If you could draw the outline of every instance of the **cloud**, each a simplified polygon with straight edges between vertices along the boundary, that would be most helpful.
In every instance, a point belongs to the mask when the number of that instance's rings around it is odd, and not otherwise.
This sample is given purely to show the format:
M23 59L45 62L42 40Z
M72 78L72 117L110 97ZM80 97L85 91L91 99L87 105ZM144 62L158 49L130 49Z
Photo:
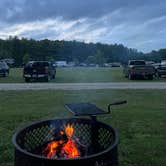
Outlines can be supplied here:
M72 19L78 19L86 17L91 18L97 18L112 12L120 8L125 8L130 11L134 11L138 8L142 7L143 9L141 10L145 11L146 8L149 8L147 12L147 16L149 11L149 10L153 10L154 7L160 6L160 8L166 3L158 3L157 6L156 5L156 1L152 0L148 0L145 2L149 1L151 3L145 3L144 1L136 0L127 0L123 1L119 0L92 0L88 1L78 0L33 0L35 1L27 0L1 0L0 3L0 15L1 21L8 22L16 23L21 22L28 22L45 19L52 18L61 17L61 16L65 19L71 20Z
M136 0L127 0L123 1L119 0L92 0L88 1L78 0L33 0L35 1L27 0L1 0L0 3L0 38L6 38L10 35L15 36L39 39L47 38L53 40L78 40L88 42L100 42L113 44L116 43L121 43L128 47L135 48L141 51L149 52L153 49L158 49L165 46L165 39L162 37L166 35L166 27L165 23L166 19L166 9L165 11L166 1L162 0L148 0L144 1Z
M98 23L97 22L95 26L95 21L93 20L92 19L90 24L90 20L86 19L81 19L68 21L64 21L61 17L54 19L49 19L40 21L25 23L21 24L17 24L13 26L9 27L3 28L1 34L0 32L0 37L2 38L6 38L9 36L17 36L31 38L41 39L45 38L53 40L57 39L60 40L76 40L88 42L94 42L98 39L99 41L99 36L100 36L105 32L106 28L102 27L98 27Z

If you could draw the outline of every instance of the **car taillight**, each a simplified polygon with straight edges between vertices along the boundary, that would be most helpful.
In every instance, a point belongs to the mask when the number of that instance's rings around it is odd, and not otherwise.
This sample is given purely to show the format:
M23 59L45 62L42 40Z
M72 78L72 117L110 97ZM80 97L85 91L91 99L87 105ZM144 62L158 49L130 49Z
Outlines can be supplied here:
M48 67L45 67L45 73L48 73Z

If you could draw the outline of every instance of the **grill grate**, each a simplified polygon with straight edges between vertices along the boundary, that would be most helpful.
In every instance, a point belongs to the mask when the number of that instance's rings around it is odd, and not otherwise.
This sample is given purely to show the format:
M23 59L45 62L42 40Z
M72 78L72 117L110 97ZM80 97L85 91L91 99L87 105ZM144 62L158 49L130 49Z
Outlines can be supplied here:
M66 106L70 112L71 112L76 116L85 116L90 115L88 116L96 115L105 114L109 113L105 111L100 108L99 108L95 105L91 103L69 103L71 104L66 104Z

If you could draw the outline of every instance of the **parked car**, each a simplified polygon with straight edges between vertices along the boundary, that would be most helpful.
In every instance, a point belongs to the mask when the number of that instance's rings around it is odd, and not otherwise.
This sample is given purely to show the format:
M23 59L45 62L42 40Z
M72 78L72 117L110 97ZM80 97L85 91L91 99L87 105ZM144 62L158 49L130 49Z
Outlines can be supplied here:
M161 65L166 65L166 60L162 60L161 63Z
M162 64L160 63L156 63L152 64L155 68L156 69Z
M47 82L52 79L55 79L56 71L56 69L51 62L47 61L30 61L24 66L23 71L23 76L26 82L28 82L34 80L43 80Z
M146 61L142 60L129 60L127 65L125 67L124 65L123 72L124 76L130 79L131 80L137 77L147 78L151 80L152 80L155 75L155 67L153 65L147 64L146 65Z
M119 63L115 63L117 62L109 64L112 66L110 67L121 67L121 64Z
M166 76L166 63L160 63L156 68L156 76L159 77Z
M10 69L6 62L0 61L0 76L1 76L5 77L9 75L9 71Z

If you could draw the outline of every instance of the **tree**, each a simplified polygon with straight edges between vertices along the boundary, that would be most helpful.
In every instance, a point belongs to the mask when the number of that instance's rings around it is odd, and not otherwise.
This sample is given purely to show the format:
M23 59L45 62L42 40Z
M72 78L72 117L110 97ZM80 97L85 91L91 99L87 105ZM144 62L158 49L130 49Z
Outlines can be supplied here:
M75 57L73 61L76 66L79 65L79 60L76 58Z
M109 63L114 62L127 63L129 59L141 59L160 62L162 60L166 59L166 49L161 49L157 51L153 51L145 54L146 53L139 52L135 49L126 47L121 44L113 44L91 43L87 43L76 41L61 41L57 40L53 41L47 39L41 40L28 39L24 38L21 39L16 36L12 38L10 35L9 39L4 40L0 39L0 58L10 58L15 59L15 66L19 66L21 65L30 59L33 60L63 60L69 62L75 61L81 63L87 62L89 64L97 64L101 66L106 62Z
M6 50L0 50L0 59L10 58L10 53Z
M166 58L166 49L160 49L158 52L161 60L165 60Z
M88 56L86 60L86 63L89 64L94 64L95 62L95 57L93 56Z
M28 63L26 62L30 61L30 56L27 52L23 57L23 60L22 58L23 63Z
M99 65L99 66L103 66L103 65L106 61L106 60L103 53L99 50L97 50L97 52L94 58L95 58L95 63Z

